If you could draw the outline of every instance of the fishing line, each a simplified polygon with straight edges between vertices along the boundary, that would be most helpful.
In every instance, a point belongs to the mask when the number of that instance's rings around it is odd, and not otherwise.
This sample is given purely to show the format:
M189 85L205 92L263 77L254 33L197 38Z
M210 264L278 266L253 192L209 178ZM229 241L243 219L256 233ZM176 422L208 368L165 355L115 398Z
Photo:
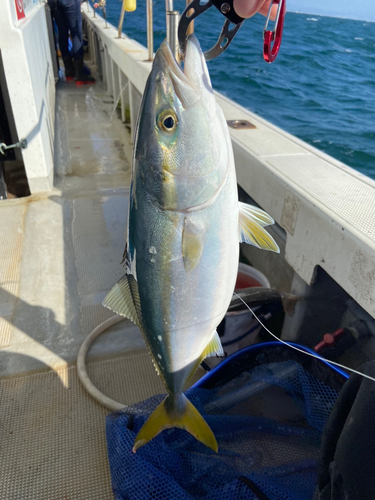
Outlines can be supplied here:
M114 107L109 120L109 123L111 123L115 114L116 110L120 100L122 97L122 95L126 89L129 83L128 81L122 89L121 88L116 101L114 98Z
M318 355L314 355L313 353L307 352L281 339L271 332L262 322L255 313L245 301L235 292L234 293L241 301L253 315L263 328L274 338L278 341L287 346L295 350L311 357L315 358L328 364L336 366L340 368L361 376L375 382L375 378L351 368L345 366L339 363L329 360L329 361L322 357Z

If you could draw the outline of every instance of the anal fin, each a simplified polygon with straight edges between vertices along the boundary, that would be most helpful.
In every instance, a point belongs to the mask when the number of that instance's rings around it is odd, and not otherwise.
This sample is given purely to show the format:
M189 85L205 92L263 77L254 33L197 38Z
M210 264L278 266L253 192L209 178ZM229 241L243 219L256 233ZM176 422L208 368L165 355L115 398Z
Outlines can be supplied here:
M220 338L216 330L215 330L214 334L210 341L205 349L202 354L202 360L207 357L218 356L224 356L224 353Z

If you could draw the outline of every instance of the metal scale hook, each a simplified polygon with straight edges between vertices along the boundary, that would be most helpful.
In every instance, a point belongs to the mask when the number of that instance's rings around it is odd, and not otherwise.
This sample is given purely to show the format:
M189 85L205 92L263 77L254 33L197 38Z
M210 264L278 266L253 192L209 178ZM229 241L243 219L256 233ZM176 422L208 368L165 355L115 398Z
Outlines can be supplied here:
M205 4L200 0L192 0L182 13L178 28L178 36L179 48L181 59L184 59L186 38L189 25L194 19L213 6L217 8L226 19L216 44L210 49L204 53L206 60L210 60L215 58L222 54L228 47L242 25L245 19L236 14L233 5L233 0L209 0ZM263 56L266 62L270 63L275 60L280 48L286 7L286 0L272 0L269 10L264 30L264 35ZM278 4L278 8L273 31L267 30L271 15L272 8L274 4Z
M210 0L206 3L202 4L200 0L193 0L182 13L178 29L178 38L181 55L184 55L185 50L186 35L189 23L212 6L215 6L226 18L225 22L217 42L211 49L204 53L206 60L210 60L218 56L227 49L229 45L245 19L236 14L233 7L233 0ZM231 30L230 27L231 23L235 25Z

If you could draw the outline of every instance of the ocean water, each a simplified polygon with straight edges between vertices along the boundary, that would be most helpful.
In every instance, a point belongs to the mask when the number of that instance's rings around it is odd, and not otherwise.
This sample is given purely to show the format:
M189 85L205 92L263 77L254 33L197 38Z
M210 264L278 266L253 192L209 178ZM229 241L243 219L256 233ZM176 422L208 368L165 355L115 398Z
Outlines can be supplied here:
M375 180L375 23L305 14L287 13L285 18L283 39L279 55L273 64L265 63L262 56L264 17L257 15L246 21L225 53L208 63L213 86L218 91L283 129ZM205 51L217 41L224 18L215 8L211 8L195 22L195 33ZM145 0L138 0L138 9L132 13L126 13L123 32L146 46L146 11ZM165 2L154 2L154 51L165 38ZM107 0L107 20L117 27L122 3L117 0ZM174 8L182 12L184 8L184 1L175 0Z

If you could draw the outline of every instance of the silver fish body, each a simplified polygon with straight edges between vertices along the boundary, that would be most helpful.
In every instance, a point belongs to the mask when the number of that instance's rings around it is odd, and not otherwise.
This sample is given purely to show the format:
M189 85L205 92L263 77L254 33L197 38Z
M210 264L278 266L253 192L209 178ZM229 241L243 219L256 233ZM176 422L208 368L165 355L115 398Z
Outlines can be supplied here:
M142 101L134 146L127 240L125 257L127 274L106 297L104 305L132 319L141 329L158 372L165 384L169 397L156 409L137 436L134 450L148 441L164 428L175 426L184 428L213 449L217 449L216 441L211 431L197 411L182 394L184 387L205 356L223 353L216 328L224 316L231 300L238 269L239 241L247 241L272 250L278 250L272 239L262 228L274 221L261 210L242 206L238 201L236 176L231 142L225 118L215 99L203 54L196 38L192 35L188 40L183 72L176 62L166 41L157 52Z
M198 99L186 109L177 96L171 80L177 78L174 74L168 78L168 45L164 44L156 56L153 71L155 77L150 79L148 94L143 103L145 110L155 109L155 115L150 117L148 111L146 121L156 122L165 105L175 110L181 132L187 136L181 149L176 149L176 158L169 159L169 150L164 149L160 136L164 134L154 127L150 135L149 122L144 126L142 109L135 149L134 172L128 234L128 259L138 283L144 331L155 362L168 390L178 395L199 364L201 355L214 335L217 326L225 314L231 299L237 273L239 248L238 239L238 198L233 156L225 119L213 96L211 89L204 88L200 97L194 87L191 92ZM164 84L171 92L169 100L161 103L160 112L156 101ZM207 120L202 121L202 115L213 125L202 131L200 124L207 125ZM201 72L202 60L196 56L196 64ZM207 92L212 102L203 101ZM174 86L185 84L174 81Z

